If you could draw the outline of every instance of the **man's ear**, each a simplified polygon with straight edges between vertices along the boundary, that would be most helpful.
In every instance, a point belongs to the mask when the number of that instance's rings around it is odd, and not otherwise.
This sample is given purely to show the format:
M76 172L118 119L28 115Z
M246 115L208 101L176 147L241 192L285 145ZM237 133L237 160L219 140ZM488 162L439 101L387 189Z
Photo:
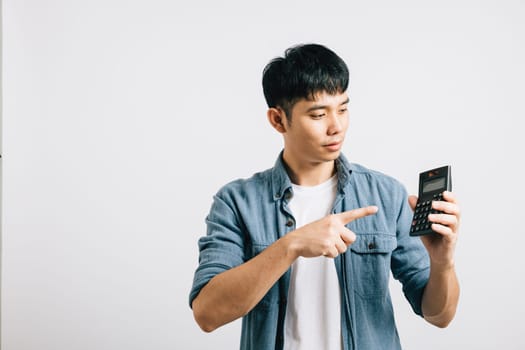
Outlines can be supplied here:
M271 107L273 108L269 108L267 112L267 116L268 120L274 129L275 129L280 133L284 133L287 131L286 124L287 123L286 118L285 112L281 108L277 108Z

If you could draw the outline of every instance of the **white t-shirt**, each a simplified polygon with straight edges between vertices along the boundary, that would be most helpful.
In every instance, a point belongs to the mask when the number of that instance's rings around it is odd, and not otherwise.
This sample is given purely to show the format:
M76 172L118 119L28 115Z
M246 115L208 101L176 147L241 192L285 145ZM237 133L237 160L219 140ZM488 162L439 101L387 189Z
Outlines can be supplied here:
M333 258L320 257L308 258L299 257L292 265L284 330L285 335L284 344L284 350L325 350L342 349L341 325L341 304L339 283ZM321 184L311 187L293 185L293 196L290 202L290 209L295 219L297 228L322 218L330 214L335 200L337 188L337 177L333 176L332 178Z

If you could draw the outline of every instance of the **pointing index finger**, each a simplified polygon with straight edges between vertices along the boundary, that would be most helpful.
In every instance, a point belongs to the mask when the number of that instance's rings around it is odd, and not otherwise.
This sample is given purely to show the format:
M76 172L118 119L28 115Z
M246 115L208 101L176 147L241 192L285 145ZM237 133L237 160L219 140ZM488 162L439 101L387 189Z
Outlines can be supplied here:
M378 207L376 206L366 206L368 207L364 207L351 210L335 214L344 224L347 224L357 219L370 215L374 214L378 211Z

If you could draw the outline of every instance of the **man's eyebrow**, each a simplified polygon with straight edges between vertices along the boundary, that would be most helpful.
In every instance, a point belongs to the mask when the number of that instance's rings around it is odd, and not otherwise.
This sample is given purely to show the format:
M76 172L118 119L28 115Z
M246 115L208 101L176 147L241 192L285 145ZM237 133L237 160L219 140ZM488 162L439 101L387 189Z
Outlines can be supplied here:
M328 108L327 107L326 105L315 105L307 109L306 113L311 112L315 110Z
M321 109L325 109L329 107L326 105L315 105L307 109L307 113L317 110ZM341 103L340 104L339 106L345 105L345 104L349 103L349 98L346 99L346 100Z

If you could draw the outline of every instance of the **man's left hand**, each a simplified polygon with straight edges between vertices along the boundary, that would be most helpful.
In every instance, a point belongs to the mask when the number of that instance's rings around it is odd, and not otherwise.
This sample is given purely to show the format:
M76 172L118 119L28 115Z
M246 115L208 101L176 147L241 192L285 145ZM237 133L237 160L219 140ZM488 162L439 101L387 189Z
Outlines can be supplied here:
M429 214L428 220L433 223L431 227L435 234L428 234L420 237L429 254L432 265L438 266L446 268L454 266L454 253L457 240L460 218L460 209L455 196L452 192L447 191L443 192L443 201L432 201L432 209L438 210L442 212L441 214ZM417 196L409 196L408 200L411 207L414 211L417 201Z

